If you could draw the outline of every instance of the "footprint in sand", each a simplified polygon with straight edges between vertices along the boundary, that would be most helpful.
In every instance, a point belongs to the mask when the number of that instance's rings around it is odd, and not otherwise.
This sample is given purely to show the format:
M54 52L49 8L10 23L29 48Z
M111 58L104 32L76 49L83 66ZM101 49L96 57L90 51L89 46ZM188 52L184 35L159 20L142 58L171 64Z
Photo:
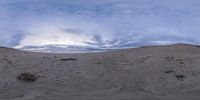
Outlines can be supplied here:
M27 92L22 96L15 99L13 100L23 100L32 99L37 97L44 96L44 92L38 91L29 91L31 92Z

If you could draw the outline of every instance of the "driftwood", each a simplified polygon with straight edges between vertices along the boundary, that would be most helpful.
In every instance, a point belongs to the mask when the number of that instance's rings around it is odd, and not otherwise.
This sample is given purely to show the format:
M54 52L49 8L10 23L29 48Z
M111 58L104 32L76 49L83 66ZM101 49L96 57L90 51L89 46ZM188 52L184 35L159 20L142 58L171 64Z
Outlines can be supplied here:
M62 58L59 60L64 61L74 61L79 59L71 58Z

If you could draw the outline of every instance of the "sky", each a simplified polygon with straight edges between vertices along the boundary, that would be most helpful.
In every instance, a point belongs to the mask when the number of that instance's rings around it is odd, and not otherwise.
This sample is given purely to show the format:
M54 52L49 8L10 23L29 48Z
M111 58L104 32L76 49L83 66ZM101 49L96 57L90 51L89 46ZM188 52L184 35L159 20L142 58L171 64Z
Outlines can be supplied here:
M177 43L200 44L200 1L198 0L0 0L0 46L10 47L20 49L36 51L42 51L67 52L75 49L80 50L86 50L90 51L100 49L114 49L129 48L148 45L163 45Z

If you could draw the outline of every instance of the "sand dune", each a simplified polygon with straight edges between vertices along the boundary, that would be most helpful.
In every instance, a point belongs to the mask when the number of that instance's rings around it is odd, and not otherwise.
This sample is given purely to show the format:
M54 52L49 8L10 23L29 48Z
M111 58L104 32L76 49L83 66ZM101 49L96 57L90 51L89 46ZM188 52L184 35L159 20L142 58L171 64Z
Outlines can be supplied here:
M34 53L17 50L6 48L0 48L0 100L200 100L200 47L192 45L177 44L175 45L164 46L146 47L108 52L84 54L58 54Z

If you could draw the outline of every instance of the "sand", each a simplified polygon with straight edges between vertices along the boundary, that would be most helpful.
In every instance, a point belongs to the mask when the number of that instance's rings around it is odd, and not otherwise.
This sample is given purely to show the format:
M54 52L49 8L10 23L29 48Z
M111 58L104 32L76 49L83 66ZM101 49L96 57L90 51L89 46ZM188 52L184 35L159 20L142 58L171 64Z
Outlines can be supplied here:
M34 53L0 47L0 100L200 100L200 47L192 45L180 44L176 44L176 45L145 47L138 48L97 53L71 54L58 54L38 53ZM23 73L31 74L37 78L34 80L26 80L26 78L18 78Z

